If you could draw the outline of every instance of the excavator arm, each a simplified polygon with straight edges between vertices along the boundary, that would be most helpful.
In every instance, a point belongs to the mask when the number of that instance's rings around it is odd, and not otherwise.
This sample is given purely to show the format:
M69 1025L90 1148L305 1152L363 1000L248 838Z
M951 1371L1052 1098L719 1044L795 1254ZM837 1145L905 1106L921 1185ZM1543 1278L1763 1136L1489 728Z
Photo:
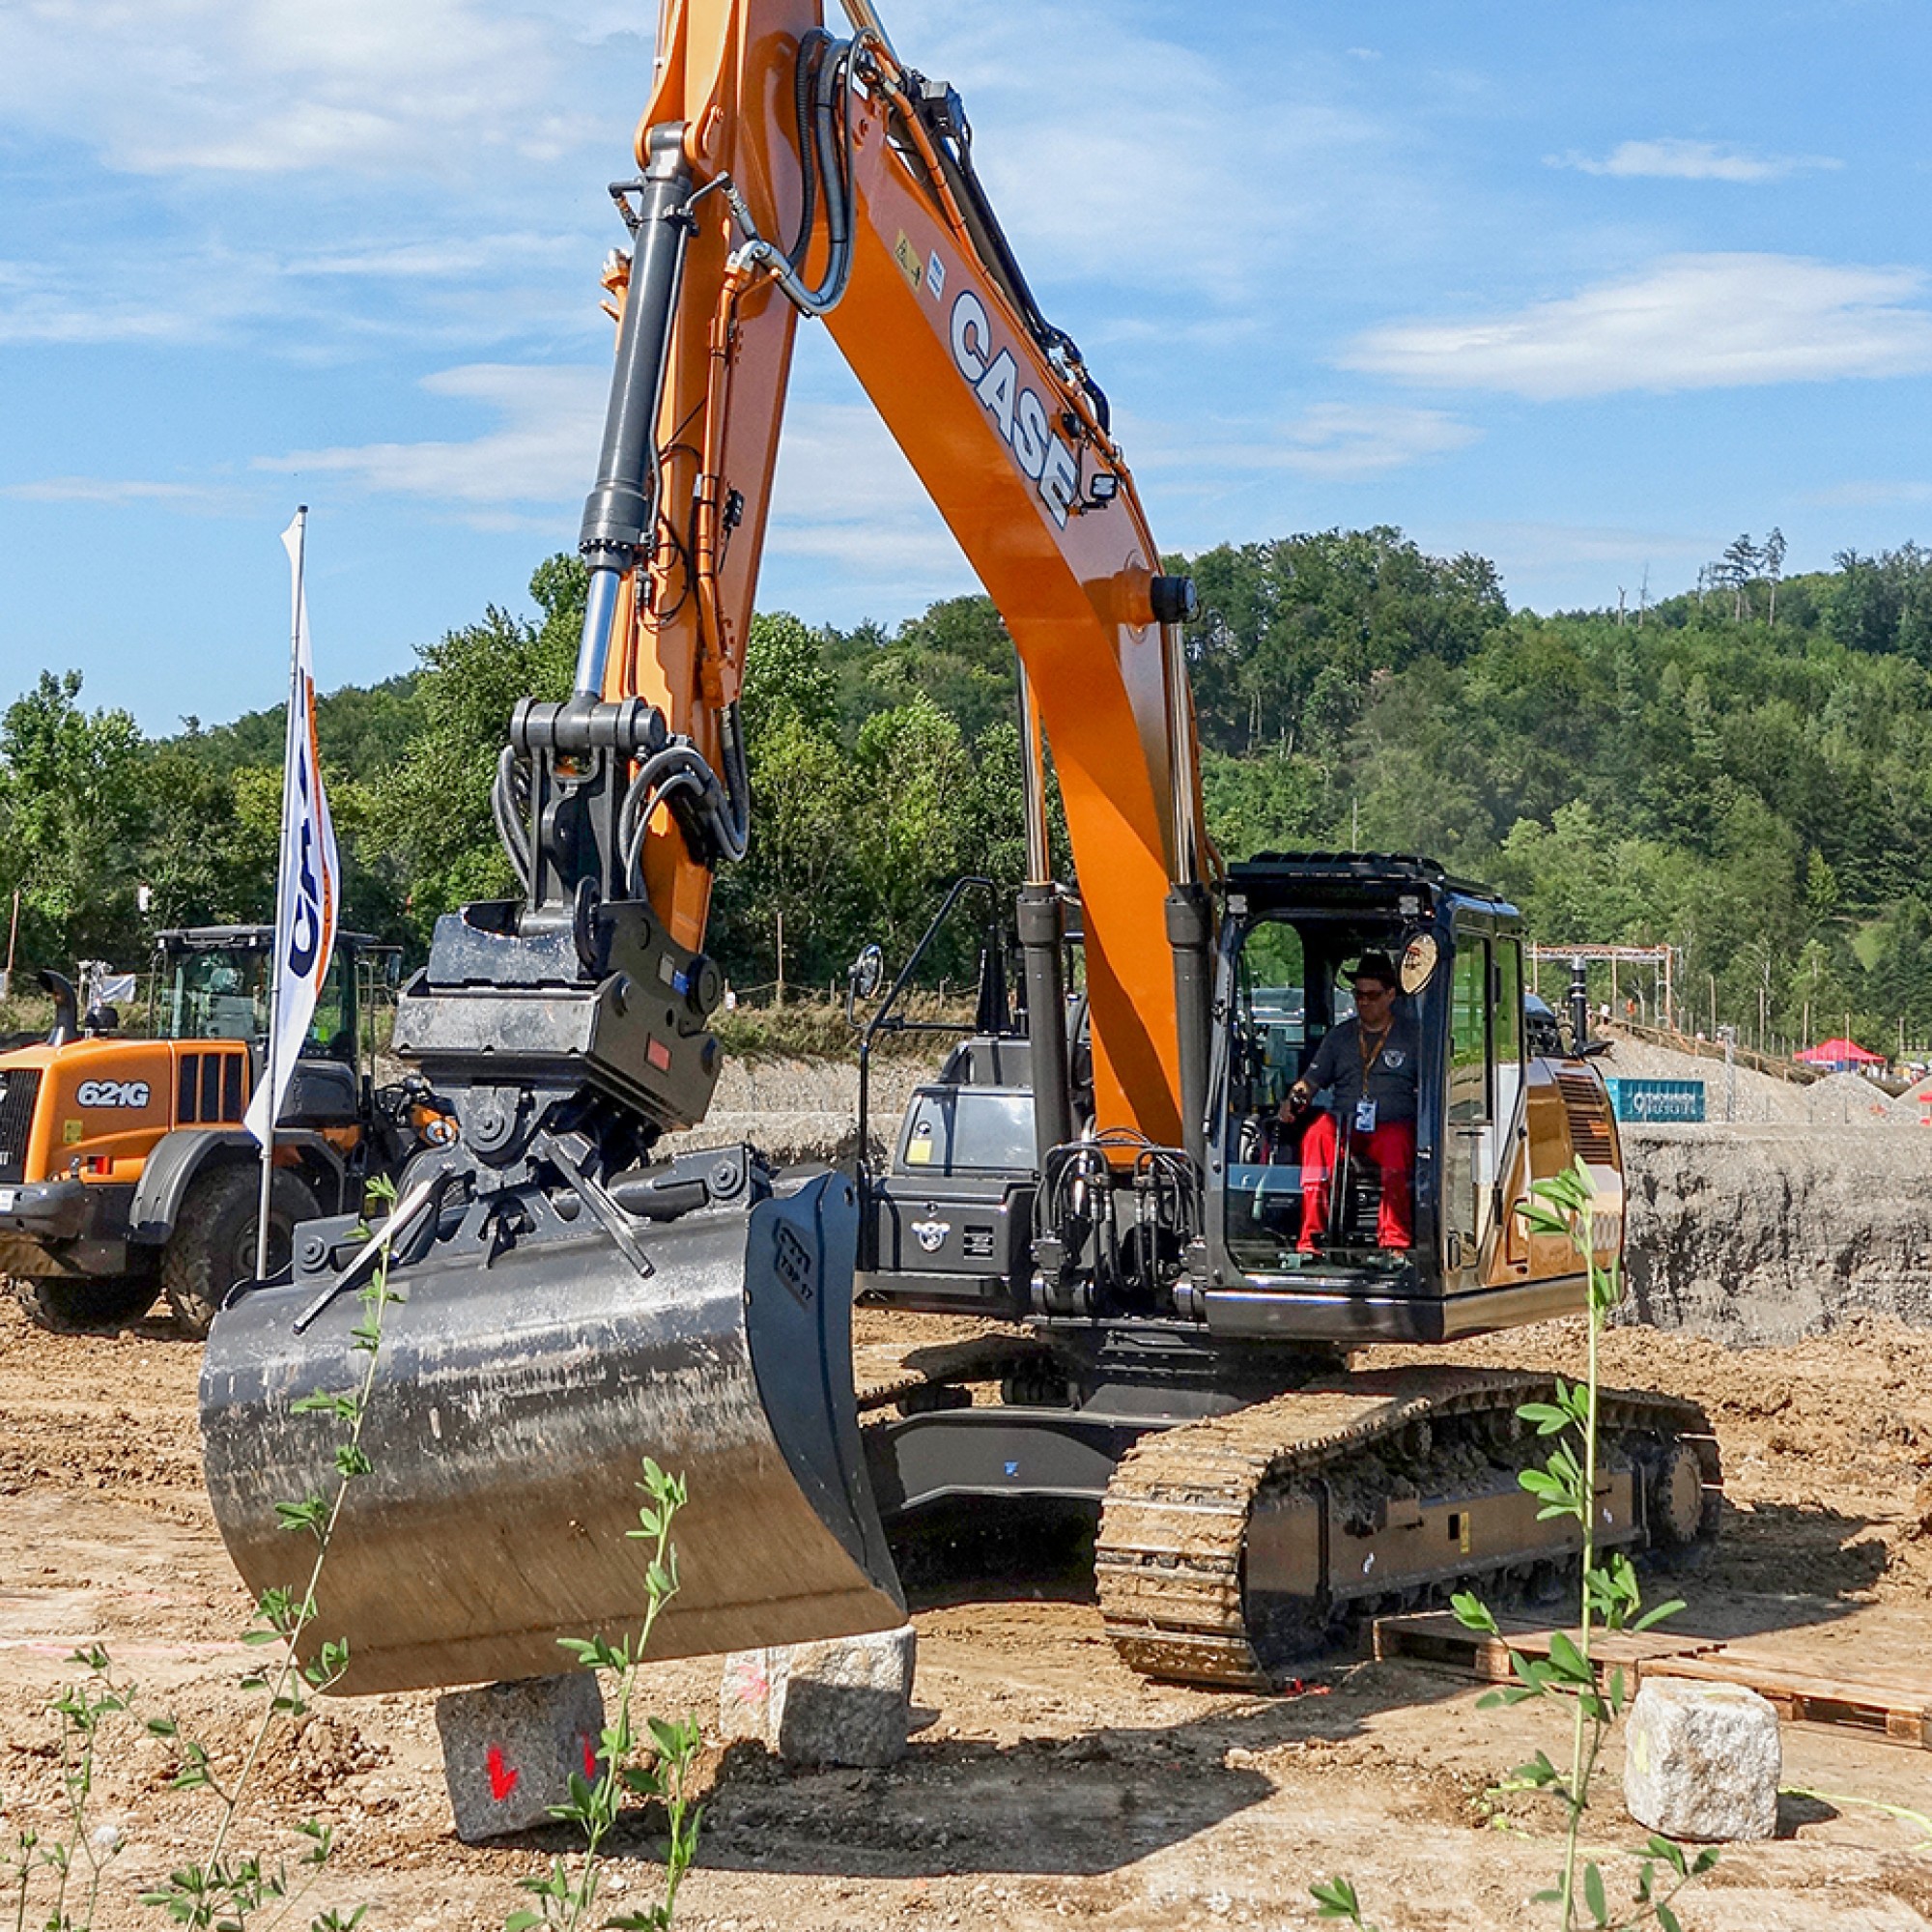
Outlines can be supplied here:
M375 1467L352 1486L318 1597L317 1640L348 1641L351 1692L548 1673L559 1637L635 1630L646 1596L631 1523L639 1456L689 1472L692 1501L678 1523L685 1583L653 1638L670 1656L886 1627L904 1614L859 1444L848 1333L860 1205L849 1179L775 1178L749 1148L660 1161L659 1136L703 1118L717 1073L718 972L701 950L715 868L741 856L752 828L738 702L797 319L822 318L1009 623L1027 698L1029 883L1022 896L1040 1151L1070 1140L1060 894L1048 872L1041 736L1052 747L1081 887L1099 1146L1199 1148L1206 1078L1209 867L1179 634L1192 592L1165 576L1097 388L1070 340L1042 319L972 169L970 129L957 97L901 64L864 0L846 36L829 34L811 0L666 0L636 179L612 185L631 241L606 270L619 327L607 426L580 536L590 581L573 696L516 707L493 802L523 895L447 914L399 1005L394 1048L430 1077L461 1133L412 1165L384 1232L394 1287L362 1447ZM355 1326L372 1257L350 1220L301 1229L292 1280L241 1294L214 1323L201 1385L210 1493L232 1556L257 1590L301 1583L273 1505L329 1486L335 1446L309 1392L356 1380Z
M633 233L611 412L582 541L594 577L578 684L608 698L644 697L719 770L728 763L797 316L820 317L1009 624L1062 789L1083 901L1099 1125L1172 1144L1180 1133L1180 1055L1172 970L1147 940L1173 887L1198 884L1210 861L1199 819L1193 727L1175 633L1186 587L1158 575L1158 554L1097 389L1070 339L1043 320L978 182L960 98L900 64L866 4L848 39L833 39L810 0L689 0L666 8L654 95L638 138L640 182L623 192ZM643 838L642 885L674 938L700 947L714 855L664 811Z

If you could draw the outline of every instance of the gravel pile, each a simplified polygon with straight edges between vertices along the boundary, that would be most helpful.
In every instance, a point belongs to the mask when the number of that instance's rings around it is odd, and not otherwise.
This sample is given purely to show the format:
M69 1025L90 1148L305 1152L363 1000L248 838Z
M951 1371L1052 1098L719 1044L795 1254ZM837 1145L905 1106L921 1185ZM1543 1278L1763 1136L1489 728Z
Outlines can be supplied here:
M855 1063L759 1056L725 1061L711 1108L700 1125L667 1139L668 1151L675 1152L750 1141L780 1165L849 1159L857 1145L858 1070ZM939 1061L895 1055L876 1058L871 1068L869 1114L873 1157L879 1159L895 1133L914 1088L935 1074Z
M1706 1122L1717 1124L1880 1127L1919 1126L1921 1109L1915 1098L1892 1099L1872 1082L1856 1073L1834 1073L1808 1084L1785 1081L1740 1065L1727 1068L1720 1058L1703 1058L1636 1039L1617 1036L1609 1054L1597 1062L1603 1072L1639 1077L1700 1080L1706 1085Z

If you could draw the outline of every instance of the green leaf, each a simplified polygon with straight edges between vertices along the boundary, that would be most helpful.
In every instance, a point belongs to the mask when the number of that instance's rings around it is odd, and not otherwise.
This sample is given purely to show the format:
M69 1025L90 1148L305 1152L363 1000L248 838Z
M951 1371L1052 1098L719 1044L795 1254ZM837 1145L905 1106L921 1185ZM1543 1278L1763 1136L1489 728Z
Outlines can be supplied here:
M1608 1922L1608 1908L1605 1885L1601 1871L1595 1862L1586 1862L1583 1874L1583 1889L1585 1902L1597 1926L1605 1926Z
M1536 1424L1540 1436L1555 1434L1570 1426L1573 1419L1567 1409L1552 1405L1540 1403L1528 1403L1520 1406L1516 1412L1522 1420Z
M1499 1634L1499 1627L1493 1614L1487 1605L1471 1591L1455 1592L1451 1600L1451 1607L1459 1622L1470 1630L1492 1634Z
M321 1496L313 1495L298 1503L279 1501L273 1505L281 1529L292 1532L307 1531L320 1537L327 1517L327 1505Z
M1690 1876L1699 1876L1713 1868L1719 1861L1720 1855L1719 1849L1716 1847L1707 1847L1698 1853L1690 1868Z
M1646 1853L1670 1864L1680 1877L1687 1875L1687 1862L1684 1851L1676 1842L1661 1834L1654 1833L1646 1841L1644 1848Z
M1681 1922L1672 1909L1666 1904L1659 1902L1654 1907L1656 1917L1662 1932L1682 1932Z
M1319 1907L1318 1917L1324 1918L1346 1918L1360 1924L1360 1908L1355 1889L1347 1877L1337 1877L1313 1883L1309 1889Z
M1684 1600L1672 1599L1646 1611L1629 1627L1634 1632L1641 1632L1688 1607Z
M1568 1635L1561 1632L1552 1632L1549 1642L1550 1662L1558 1674L1571 1683L1594 1687L1595 1679L1593 1667Z

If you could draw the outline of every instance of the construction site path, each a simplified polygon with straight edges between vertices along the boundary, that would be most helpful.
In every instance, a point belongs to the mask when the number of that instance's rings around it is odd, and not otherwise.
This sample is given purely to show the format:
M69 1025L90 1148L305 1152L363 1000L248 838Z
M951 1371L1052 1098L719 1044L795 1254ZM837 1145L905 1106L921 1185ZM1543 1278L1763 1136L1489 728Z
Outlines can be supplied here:
M786 1770L754 1746L706 1749L704 1839L677 1917L693 1932L973 1926L1033 1928L1315 1927L1310 1881L1343 1872L1384 1932L1541 1926L1548 1914L1528 1902L1558 1862L1554 1819L1524 1796L1484 1796L1537 1748L1568 1748L1556 1711L1478 1712L1479 1687L1416 1663L1340 1661L1290 1695L1218 1692L1143 1683L1114 1656L1092 1595L1060 1547L1027 1583L933 1585L919 1600L918 1731L902 1763L889 1771ZM112 1336L49 1337L0 1301L0 1858L22 1828L58 1826L59 1765L49 1699L76 1675L70 1653L99 1640L120 1673L232 1767L260 1707L239 1682L260 1656L238 1642L248 1613L202 1496L193 1394L200 1349L157 1317ZM1707 1340L1625 1328L1606 1338L1605 1379L1690 1397L1708 1407L1722 1441L1729 1498L1718 1559L1685 1583L1687 1628L1779 1649L1814 1667L1932 1655L1932 1335L1870 1320L1787 1348L1730 1353ZM495 1928L527 1900L515 1887L571 1845L562 1830L482 1849L456 1842L443 1791L430 1692L325 1705L274 1748L233 1843L239 1850L292 1855L291 1827L310 1815L335 1827L338 1849L327 1875L290 1922L366 1902L370 1928ZM1786 1796L1777 1840L1733 1850L1681 1903L1688 1932L1900 1932L1932 1926L1932 1753L1797 1724L1785 1729L1785 1782L1816 1796ZM172 1746L121 1719L105 1739L93 1822L118 1835L96 1923L104 1929L166 1923L135 1894L208 1849L214 1814L208 1793L169 1789ZM599 1914L638 1909L657 1894L657 1821L627 1818ZM1582 1336L1574 1322L1465 1347L1456 1359L1577 1372ZM646 1707L716 1719L716 1660L651 1666ZM956 1326L860 1312L862 1351L947 1341ZM1613 1742L1588 1836L1603 1847L1637 1841L1618 1804L1620 1749ZM1634 1868L1612 1858L1613 1889Z

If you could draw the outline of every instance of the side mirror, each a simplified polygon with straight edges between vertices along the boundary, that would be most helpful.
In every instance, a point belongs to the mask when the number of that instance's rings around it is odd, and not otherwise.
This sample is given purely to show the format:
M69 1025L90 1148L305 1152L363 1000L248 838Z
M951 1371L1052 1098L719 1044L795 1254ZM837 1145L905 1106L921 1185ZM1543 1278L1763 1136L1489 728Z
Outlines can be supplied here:
M862 1001L869 1001L876 997L885 976L883 952L878 943L867 943L860 952L848 969L846 1016L849 1024L855 1022L857 1005Z
M1434 933L1422 931L1411 936L1405 947L1399 962L1400 987L1406 995L1412 997L1423 991L1434 976L1439 957L1439 945Z

